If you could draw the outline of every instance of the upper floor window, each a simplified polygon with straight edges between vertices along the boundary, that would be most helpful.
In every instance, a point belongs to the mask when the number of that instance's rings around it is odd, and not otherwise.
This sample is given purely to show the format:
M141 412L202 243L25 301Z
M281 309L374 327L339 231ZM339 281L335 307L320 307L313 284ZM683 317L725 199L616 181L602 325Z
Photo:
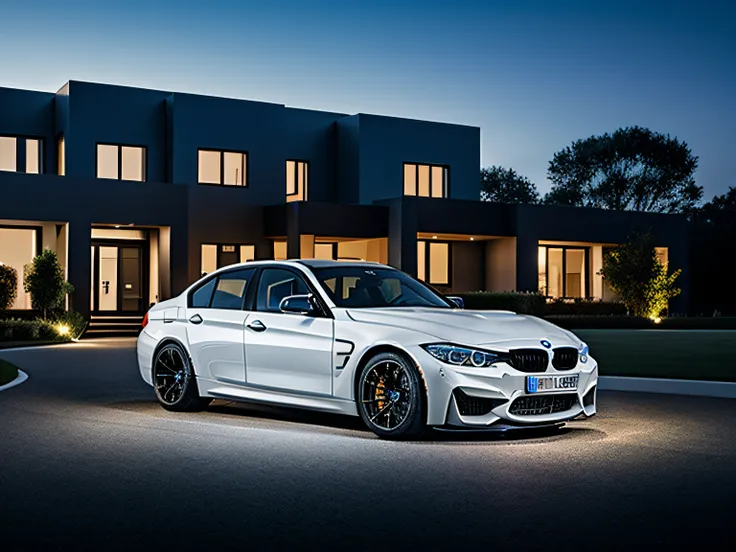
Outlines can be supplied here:
M58 175L63 176L65 175L65 141L63 136L58 138L57 148L57 152L58 156L57 163L57 169Z
M251 261L255 259L255 245L243 245L207 244L201 244L201 275L203 276L218 269L235 263Z
M145 148L141 147L114 145L108 144L97 144L97 178L113 179L135 181L145 181Z
M31 138L23 138L0 136L0 170L12 172L23 172L33 174L38 174L42 172L42 140ZM25 167L25 171L21 171L20 167Z
M440 165L404 163L404 195L427 197L442 198L448 196L448 179L449 167Z
M286 163L286 202L301 201L307 201L308 176L308 162L304 161L287 160Z
M247 186L247 153L239 152L230 152L200 149L198 152L198 183L203 184L210 184L234 186Z

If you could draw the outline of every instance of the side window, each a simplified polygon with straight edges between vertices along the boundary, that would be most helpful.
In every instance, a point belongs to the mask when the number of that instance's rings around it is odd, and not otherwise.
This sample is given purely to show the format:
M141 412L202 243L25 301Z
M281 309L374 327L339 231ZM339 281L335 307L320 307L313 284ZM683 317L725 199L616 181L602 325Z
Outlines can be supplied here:
M258 286L256 310L268 312L280 312L279 307L281 300L287 296L305 294L309 293L309 289L302 277L289 270L276 268L268 268L263 270Z
M191 296L190 305L191 308L208 308L217 280L216 278L210 280L206 283L195 290Z
M254 269L243 269L224 273L217 279L217 283L211 303L211 308L239 310L243 307L247 286L255 271Z

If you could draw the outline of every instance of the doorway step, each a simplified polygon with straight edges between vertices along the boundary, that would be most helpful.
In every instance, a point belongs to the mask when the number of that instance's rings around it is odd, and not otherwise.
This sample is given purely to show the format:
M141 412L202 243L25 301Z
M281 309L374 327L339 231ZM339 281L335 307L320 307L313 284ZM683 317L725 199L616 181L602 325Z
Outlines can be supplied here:
M140 332L143 316L137 315L92 315L88 327L83 338L118 337L137 337Z

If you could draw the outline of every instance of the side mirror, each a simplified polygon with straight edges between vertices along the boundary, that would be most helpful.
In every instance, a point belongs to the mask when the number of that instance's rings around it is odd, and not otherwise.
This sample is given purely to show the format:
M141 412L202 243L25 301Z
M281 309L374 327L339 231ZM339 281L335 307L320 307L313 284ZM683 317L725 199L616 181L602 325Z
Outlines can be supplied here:
M463 309L464 307L464 301L461 297L453 296L451 296L446 297L446 298L457 306L457 308Z
M317 310L315 305L313 296L310 294L306 294L302 295L296 295L288 296L282 299L279 305L279 308L282 312L287 313L309 315L315 314Z

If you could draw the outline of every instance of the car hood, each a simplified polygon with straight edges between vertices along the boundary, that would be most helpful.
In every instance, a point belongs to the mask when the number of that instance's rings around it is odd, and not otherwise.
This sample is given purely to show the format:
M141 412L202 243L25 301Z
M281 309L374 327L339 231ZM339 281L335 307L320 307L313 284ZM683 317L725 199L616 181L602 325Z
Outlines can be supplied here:
M577 348L581 342L570 332L536 317L516 314L508 311L478 311L453 309L416 308L395 307L387 308L348 309L347 313L354 321L417 331L437 340L467 345L486 345L497 344L503 348L505 342L512 342L526 341L525 346L539 345L540 340L548 340L555 346L573 346Z

